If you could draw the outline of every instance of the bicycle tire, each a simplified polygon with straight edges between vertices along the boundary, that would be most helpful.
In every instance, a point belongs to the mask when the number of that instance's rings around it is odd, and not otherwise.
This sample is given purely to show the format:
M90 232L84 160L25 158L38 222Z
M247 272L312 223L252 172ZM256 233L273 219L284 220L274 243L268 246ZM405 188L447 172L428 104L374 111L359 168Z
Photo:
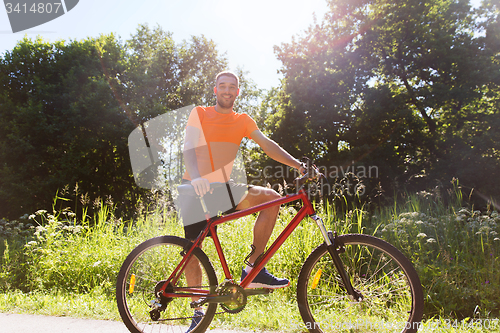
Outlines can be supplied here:
M309 255L304 263L298 278L297 295L299 310L305 326L311 333L330 332L393 332L410 333L417 332L423 315L423 292L419 277L412 264L400 251L390 244L373 236L357 234L348 234L337 237L335 243L344 245L345 251L339 254L354 289L360 291L364 298L360 301L353 301L346 291L325 243L319 246Z
M194 311L190 306L191 297L175 297L169 302L165 302L165 309L154 312L159 318L152 319L151 311L153 302L158 300L155 294L155 289L160 281L167 279L180 262L183 256L183 251L192 243L185 239L173 236L160 236L148 240L138 245L127 257L122 265L117 278L116 295L118 308L121 318L131 333L164 332L185 332L191 323ZM198 289L203 288L214 294L218 284L215 271L207 256L201 249L197 248L193 252L194 257L199 261L202 274L202 285L197 287ZM205 332L215 315L217 304L212 303L204 305L204 315L199 323L190 333L197 333ZM176 285L178 288L187 286L184 273Z

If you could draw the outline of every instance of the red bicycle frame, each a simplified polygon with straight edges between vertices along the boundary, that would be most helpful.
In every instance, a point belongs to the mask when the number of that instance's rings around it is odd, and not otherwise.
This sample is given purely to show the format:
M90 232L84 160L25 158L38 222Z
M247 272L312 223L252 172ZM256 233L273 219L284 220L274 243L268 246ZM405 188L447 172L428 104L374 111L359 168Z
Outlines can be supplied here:
M217 235L216 226L263 210L267 208L280 205L298 200L302 200L303 204L301 208L256 264L249 274L241 281L240 286L246 288L265 265L304 218L309 215L315 215L315 210L304 189L301 189L298 193L290 194L278 199L220 217L214 218L207 218L207 226L200 234L186 253L178 266L166 281L171 283L171 285L175 285L183 272L195 248L200 247L203 241L210 231L220 262L227 280L233 280L226 261L219 239ZM164 292L169 283L165 283L161 289L164 297L181 297L204 296L208 294L208 290L197 290L194 288L181 288L185 291L192 291L184 294Z

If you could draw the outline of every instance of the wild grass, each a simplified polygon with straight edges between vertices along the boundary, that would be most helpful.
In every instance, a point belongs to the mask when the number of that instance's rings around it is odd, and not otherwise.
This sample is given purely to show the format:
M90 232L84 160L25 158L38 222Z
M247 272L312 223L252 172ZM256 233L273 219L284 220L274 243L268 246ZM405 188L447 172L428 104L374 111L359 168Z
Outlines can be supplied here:
M0 311L23 312L118 320L114 294L117 273L126 255L141 242L152 237L167 234L183 236L182 225L168 209L151 208L145 210L133 221L122 221L115 215L112 206L100 201L100 208L94 216L84 214L79 217L70 210L39 211L18 221L2 221L0 231L1 238ZM407 196L405 201L371 215L362 209L352 209L343 215L328 205L318 205L318 211L324 219L328 229L343 233L360 233L373 234L387 240L403 251L414 263L422 282L426 299L424 328L438 332L488 332L484 325L488 319L490 327L500 328L497 318L500 312L500 246L499 231L500 215L492 209L481 211L466 206L457 193L452 193L454 203L445 205L439 195L424 192ZM236 315L221 315L214 318L213 326L220 328L243 327L254 331L271 330L293 332L301 331L301 321L295 298L297 278L302 264L310 252L321 243L321 236L313 221L309 219L302 222L267 265L268 269L278 275L290 278L291 286L268 295L251 297L245 310ZM249 216L219 227L218 231L231 272L238 280L243 264L243 259L249 253L254 216ZM272 239L277 236L296 212L298 207L291 205L282 208ZM216 259L214 248L209 238L203 248L212 259L221 281L222 270ZM355 323L357 318L345 318L345 323ZM346 332L353 331L347 326Z
M380 216L373 219L383 221L375 235L385 239L399 248L412 260L419 274L426 295L425 312L428 317L442 316L460 319L478 317L498 316L500 312L500 218L498 212L489 208L483 211L477 210L472 207L462 207L461 192L456 189L450 194L422 192L408 197L405 205L399 205L389 211L382 211ZM446 194L456 201L450 205L444 205L442 198Z

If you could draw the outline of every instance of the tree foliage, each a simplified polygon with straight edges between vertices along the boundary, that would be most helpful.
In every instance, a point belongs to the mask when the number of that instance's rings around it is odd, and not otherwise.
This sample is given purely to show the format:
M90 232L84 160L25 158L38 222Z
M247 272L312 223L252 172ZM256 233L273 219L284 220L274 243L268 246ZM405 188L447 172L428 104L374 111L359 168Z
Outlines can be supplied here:
M218 51L214 42L202 36L192 38L179 44L175 43L171 34L158 27L152 29L143 24L125 43L112 34L78 41L48 43L40 38L33 40L25 38L11 51L7 51L0 60L0 217L16 218L42 208L49 209L56 192L67 186L78 186L79 193L88 194L89 200L111 196L122 210L133 209L142 192L133 182L126 138L134 128L160 114L191 104L214 104L213 86L216 73L227 67L227 59ZM242 99L242 103L249 101L250 97Z
M436 181L447 182L457 176L463 184L473 187L489 196L499 195L500 145L499 137L500 63L499 2L484 1L480 8L472 9L467 0L397 0L328 0L330 10L322 22L310 27L306 34L276 48L276 53L282 64L283 79L281 89L272 105L269 116L277 127L271 136L294 154L314 155L320 165L331 166L352 164L379 167L379 182L387 190L396 184L421 188L433 185Z
M120 71L119 62L122 52L113 36L104 36L96 40L90 39L66 44L59 42L52 44L39 39L33 41L26 38L16 46L12 52L7 52L1 64L2 101L0 105L1 147L0 153L2 164L0 192L2 215L9 216L32 212L35 204L48 205L57 191L67 185L81 184L81 189L92 195L108 195L114 192L124 192L123 183L130 183L127 177L126 145L120 141L126 137L125 133L133 128L120 108L109 88L102 65L108 64L107 73ZM96 47L96 43L105 44L101 58Z

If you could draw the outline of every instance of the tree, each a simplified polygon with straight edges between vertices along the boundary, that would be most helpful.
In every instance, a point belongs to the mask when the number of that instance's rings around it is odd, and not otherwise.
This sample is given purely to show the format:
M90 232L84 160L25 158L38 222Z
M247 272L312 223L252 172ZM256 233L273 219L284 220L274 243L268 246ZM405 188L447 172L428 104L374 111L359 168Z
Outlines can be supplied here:
M0 197L2 202L0 215L10 217L17 217L22 213L29 213L36 209L36 205L49 206L57 190L67 185L80 184L80 190L94 198L113 194L121 198L130 186L131 181L126 154L125 134L133 128L111 92L103 68L114 77L121 68L109 64L118 64L123 52L113 35L64 44L64 42L48 43L39 38L34 41L25 38L11 52L7 52L1 64L2 101L0 105L1 147L0 154L2 162ZM102 55L98 54L96 44L101 44Z
M157 27L153 30L142 24L125 44L112 34L78 41L48 43L39 38L33 41L25 38L11 51L7 51L0 61L0 217L16 218L42 208L50 208L56 192L68 186L78 186L79 193L87 194L90 200L111 197L122 211L132 211L141 196L148 194L134 183L127 143L128 136L135 128L161 114L191 104L214 104L213 83L216 74L227 67L227 60L219 53L214 42L201 36L176 45L170 34ZM243 106L252 105L259 92L241 71L242 84L247 88L239 103ZM184 128L173 128L177 137ZM74 208L78 201L70 203Z
M294 152L313 155L323 164L332 165L354 161L358 164L379 166L380 180L387 189L395 182L420 187L430 186L435 179L446 182L457 176L464 183L491 195L498 194L498 184L491 186L491 175L498 177L499 157L498 125L499 99L498 81L500 77L498 20L499 8L493 1L485 2L480 9L471 9L467 1L407 0L394 1L380 0L331 0L329 12L321 23L309 28L305 36L276 48L276 54L283 64L282 71L284 75L278 113L284 115L272 136ZM478 170L488 170L489 177L480 177Z

